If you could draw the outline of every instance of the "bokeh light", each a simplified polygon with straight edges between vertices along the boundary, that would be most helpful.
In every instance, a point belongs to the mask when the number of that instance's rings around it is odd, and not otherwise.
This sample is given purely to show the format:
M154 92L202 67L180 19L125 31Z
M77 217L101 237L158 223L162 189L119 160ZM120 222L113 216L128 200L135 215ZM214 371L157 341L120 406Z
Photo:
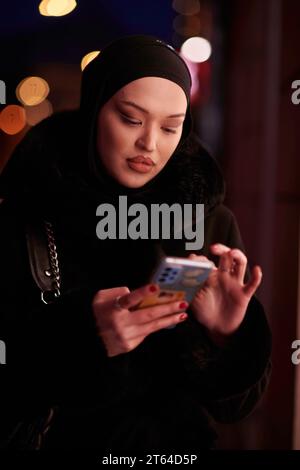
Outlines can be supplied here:
M83 71L86 66L96 57L97 57L100 52L101 51L94 51L89 53L84 56L81 62L81 70Z
M45 100L48 95L50 90L47 82L43 79L35 76L31 76L26 78L19 83L16 90L16 95L19 101L23 104L29 106L35 106L39 104L44 100Z
M40 3L39 8L40 14L44 16L62 16L66 15L70 13L76 8L77 4L78 3L74 0L44 0Z
M24 108L18 105L9 105L4 108L0 114L0 127L6 134L13 135L19 133L26 125L26 117Z
M39 11L42 16L50 16L47 11L47 3L49 3L49 0L43 0L39 5Z
M47 99L43 101L43 102L36 106L25 106L26 119L27 123L31 126L34 126L44 119L51 115L53 112L53 108L50 102Z
M200 12L200 4L199 0L173 0L172 6L174 10L183 15L194 15Z
M212 50L209 41L203 38L199 37L193 37L188 39L182 44L181 51L184 57L185 57L192 62L198 62L196 63L204 62L209 59Z

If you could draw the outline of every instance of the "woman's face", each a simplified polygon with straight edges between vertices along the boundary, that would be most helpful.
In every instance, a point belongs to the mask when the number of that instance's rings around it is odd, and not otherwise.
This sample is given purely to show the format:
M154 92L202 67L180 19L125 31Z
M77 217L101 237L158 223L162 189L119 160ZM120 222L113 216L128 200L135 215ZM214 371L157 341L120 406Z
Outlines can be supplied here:
M187 100L184 92L180 86L170 80L158 77L145 77L131 82L122 88L100 109L97 124L97 150L103 164L110 175L122 185L131 188L137 188L144 185L162 170L172 155L180 140L187 106Z

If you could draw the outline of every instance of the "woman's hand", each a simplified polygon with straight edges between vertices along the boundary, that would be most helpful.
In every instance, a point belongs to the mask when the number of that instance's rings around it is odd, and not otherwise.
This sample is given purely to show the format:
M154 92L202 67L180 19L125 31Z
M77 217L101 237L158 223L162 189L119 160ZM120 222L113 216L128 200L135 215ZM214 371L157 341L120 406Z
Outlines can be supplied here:
M187 318L187 314L182 311L188 307L188 303L181 301L150 307L133 310L129 310L137 306L146 297L159 290L159 286L155 285L148 285L130 292L127 287L118 287L109 289L99 290L93 299L92 306L98 332L106 348L109 357L114 356L131 351L135 348L150 334L163 328L175 325L183 321Z
M247 257L238 249L233 249L221 244L215 244L210 247L211 252L215 255L220 256L219 264L218 268L214 267L210 275L204 285L197 293L190 306L195 318L207 328L208 334L215 343L223 347L229 338L238 328L242 322L250 299L260 284L262 276L262 272L259 266L255 266L252 270L252 276L248 283L244 284L244 279L247 263ZM189 258L195 260L208 260L203 256L198 256L192 253Z

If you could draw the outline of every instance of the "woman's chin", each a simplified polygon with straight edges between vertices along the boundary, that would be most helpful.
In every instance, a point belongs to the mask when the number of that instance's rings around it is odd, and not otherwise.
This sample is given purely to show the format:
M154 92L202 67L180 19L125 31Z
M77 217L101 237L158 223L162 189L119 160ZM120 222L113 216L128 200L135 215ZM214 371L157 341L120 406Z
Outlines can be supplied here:
M122 175L122 177L121 178L119 174L117 178L116 178L119 184L132 189L138 188L143 186L150 181L153 177L154 176L151 177L143 175L129 175L125 174L127 175Z

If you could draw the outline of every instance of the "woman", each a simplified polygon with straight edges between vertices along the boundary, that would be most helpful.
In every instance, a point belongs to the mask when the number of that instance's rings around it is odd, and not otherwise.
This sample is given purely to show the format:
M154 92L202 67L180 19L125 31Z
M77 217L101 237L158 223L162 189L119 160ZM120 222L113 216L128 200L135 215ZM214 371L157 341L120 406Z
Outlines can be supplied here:
M190 99L191 77L185 64L174 49L154 37L138 35L122 38L108 45L83 73L80 110L55 115L32 129L18 147L1 176L1 218L4 227L1 233L2 269L6 274L1 291L1 335L7 346L7 377L4 383L5 400L1 420L2 448L93 449L118 452L182 451L213 448L216 437L210 421L233 422L249 414L260 398L268 380L270 365L270 332L262 307L253 295L261 281L261 270L256 266L244 284L247 262L234 216L222 204L224 189L223 181L216 164L205 152L191 133ZM128 205L138 202L150 207L152 203L205 203L205 235L203 248L194 254L185 249L185 239L98 239L95 229L98 204L109 203L117 208L120 195L126 196ZM164 254L214 260L215 267L204 287L197 294L191 305L175 302L145 309L138 309L139 302L159 286L149 284L149 276L158 259ZM41 303L39 288L48 284L52 282L54 298ZM46 241L50 252L48 269L40 269Z

